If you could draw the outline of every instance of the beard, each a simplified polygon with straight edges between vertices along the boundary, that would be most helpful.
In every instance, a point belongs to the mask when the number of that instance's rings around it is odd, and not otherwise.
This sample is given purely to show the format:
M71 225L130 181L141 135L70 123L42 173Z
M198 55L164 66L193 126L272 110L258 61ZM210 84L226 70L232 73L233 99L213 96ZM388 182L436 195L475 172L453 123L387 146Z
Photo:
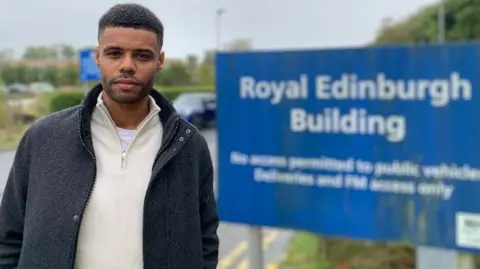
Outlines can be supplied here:
M153 80L143 81L136 78L129 76L124 75L110 79L106 78L102 78L103 89L110 99L111 99L118 103L127 104L132 104L141 101L150 94L153 86ZM118 88L116 82L121 79L131 79L135 81L134 89L127 89L129 90Z

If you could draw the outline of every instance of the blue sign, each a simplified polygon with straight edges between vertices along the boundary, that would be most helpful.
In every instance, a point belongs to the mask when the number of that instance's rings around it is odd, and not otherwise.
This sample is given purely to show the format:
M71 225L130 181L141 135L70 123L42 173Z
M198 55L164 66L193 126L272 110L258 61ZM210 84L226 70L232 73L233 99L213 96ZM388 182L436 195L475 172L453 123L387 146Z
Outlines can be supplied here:
M95 81L99 81L101 79L100 72L95 60L95 50L86 49L85 50L81 50L79 54L79 66L80 80L83 82Z
M480 252L480 125L477 119L480 113L480 47L473 44L396 46L351 49L228 53L219 53L217 59L218 128L219 146L219 213L224 221L254 225L306 230L324 235L380 241L395 241L475 252Z

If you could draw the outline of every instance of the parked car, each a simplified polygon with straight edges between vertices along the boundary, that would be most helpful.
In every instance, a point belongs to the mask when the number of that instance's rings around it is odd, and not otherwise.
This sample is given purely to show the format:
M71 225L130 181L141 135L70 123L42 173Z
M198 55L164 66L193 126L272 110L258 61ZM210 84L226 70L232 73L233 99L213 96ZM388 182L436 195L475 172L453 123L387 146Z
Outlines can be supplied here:
M55 91L55 87L51 84L47 82L36 82L29 84L28 88L30 93L38 93L53 92Z
M173 105L182 118L188 121L194 125L198 128L202 128L215 123L216 113L216 97L215 93L193 92L189 93L185 93L181 94L173 101Z
M9 85L8 85L6 89L7 93L12 94L27 94L29 93L28 88L28 86L24 84L20 83L14 83Z

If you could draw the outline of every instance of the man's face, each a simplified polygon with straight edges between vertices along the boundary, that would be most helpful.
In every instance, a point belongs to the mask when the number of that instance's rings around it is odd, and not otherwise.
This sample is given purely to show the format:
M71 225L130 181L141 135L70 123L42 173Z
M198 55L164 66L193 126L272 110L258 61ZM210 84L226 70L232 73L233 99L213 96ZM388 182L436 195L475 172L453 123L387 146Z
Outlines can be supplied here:
M111 99L120 103L134 103L139 101L149 95L153 85L157 71L161 69L164 59L164 53L161 51L156 34L150 31L130 28L113 27L105 29L99 38L99 44L96 50L96 60L102 76L102 85L104 90Z

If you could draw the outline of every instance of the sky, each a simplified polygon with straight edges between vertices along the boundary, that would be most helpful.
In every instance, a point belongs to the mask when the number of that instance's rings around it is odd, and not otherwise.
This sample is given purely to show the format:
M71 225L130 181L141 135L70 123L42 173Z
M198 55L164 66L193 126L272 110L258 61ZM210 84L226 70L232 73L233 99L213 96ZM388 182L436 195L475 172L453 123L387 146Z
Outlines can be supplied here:
M125 2L132 2L143 4L157 14L164 24L165 30L165 44L164 49L167 57L182 58L189 54L202 54L206 50L216 48L216 9L224 8L225 12L220 19L220 41L225 42L240 38L251 39L254 49L275 49L322 48L361 46L373 40L384 18L402 19L426 5L436 2L435 0L262 0L149 0L127 1L101 0L0 0L0 49L13 47L18 57L28 45L48 45L58 43L67 43L79 47L96 45L97 23L102 14L115 4Z

